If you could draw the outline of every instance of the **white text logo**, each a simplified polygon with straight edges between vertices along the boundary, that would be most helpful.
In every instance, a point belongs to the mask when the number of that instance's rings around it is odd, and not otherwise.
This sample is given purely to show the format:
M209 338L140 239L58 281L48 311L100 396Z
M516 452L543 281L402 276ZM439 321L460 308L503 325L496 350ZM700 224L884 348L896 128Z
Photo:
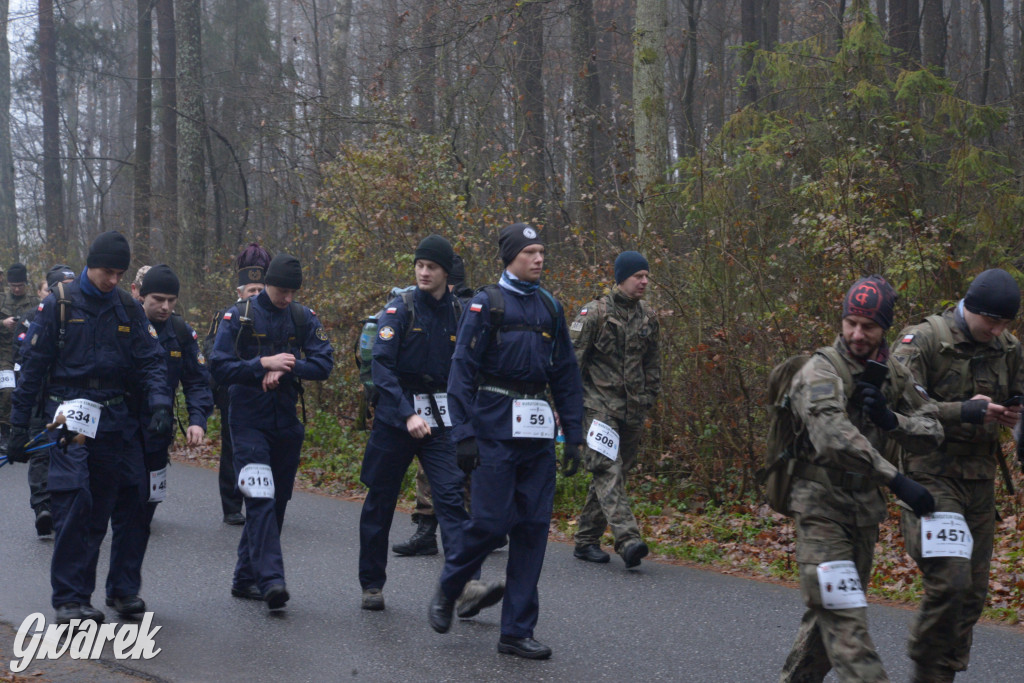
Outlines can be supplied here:
M154 637L162 627L158 626L150 630L153 612L146 612L141 622L124 624L110 623L99 625L91 620L72 619L69 624L51 624L47 626L43 614L37 612L28 616L19 628L13 644L14 659L10 662L10 670L15 674L25 670L33 659L55 660L67 655L73 659L99 659L107 642L112 643L115 659L150 660L162 650L155 646Z

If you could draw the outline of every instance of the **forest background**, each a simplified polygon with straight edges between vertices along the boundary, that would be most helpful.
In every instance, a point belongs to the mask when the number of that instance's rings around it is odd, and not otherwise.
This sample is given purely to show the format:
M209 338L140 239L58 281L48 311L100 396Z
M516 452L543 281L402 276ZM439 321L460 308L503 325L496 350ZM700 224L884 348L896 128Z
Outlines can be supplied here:
M361 320L379 308L391 287L412 282L412 249L427 233L445 234L465 259L471 286L497 278L496 231L512 221L528 221L542 227L549 255L544 283L572 310L608 289L615 254L638 248L652 261L652 301L661 316L664 388L650 421L632 493L656 553L759 574L792 579L792 529L761 504L752 476L763 454L765 377L784 357L831 341L838 329L840 295L857 276L881 272L899 290L898 326L954 303L975 273L997 265L1022 278L1024 95L1024 0L415 0L0 0L0 262L25 261L37 279L54 261L80 268L92 237L111 228L131 234L134 265L166 261L183 277L180 311L200 331L234 293L234 255L250 240L300 257L307 277L301 300L318 310L336 345L337 368L329 382L311 389L307 482L326 489L356 490L363 434L354 428L360 390L351 351ZM999 496L1002 522L989 614L1016 622L1024 613L1022 494ZM884 531L873 591L908 600L921 588L891 524ZM556 533L570 534L586 479L560 481Z

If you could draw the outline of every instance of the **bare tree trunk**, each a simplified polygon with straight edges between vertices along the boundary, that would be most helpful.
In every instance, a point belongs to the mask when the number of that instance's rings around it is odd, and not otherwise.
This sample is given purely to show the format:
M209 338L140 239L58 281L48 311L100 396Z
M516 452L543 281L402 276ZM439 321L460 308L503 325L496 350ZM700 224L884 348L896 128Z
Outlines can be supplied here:
M989 90L991 79L992 55L993 31L993 21L991 0L981 0L981 6L984 16L984 40L985 44L984 51L983 76L979 101L983 105L988 102Z
M158 214L165 244L169 241L170 236L178 234L176 217L177 197L177 129L176 60L176 33L173 0L156 0L156 11L158 27L157 36L160 65L160 89L161 93L160 120L163 177L158 208Z
M341 117L345 117L350 108L350 92L349 45L351 38L352 0L336 0L334 23L330 43L328 101L336 109ZM347 126L343 122L334 130L342 140L346 137Z
M886 0L875 0L875 13L879 22L879 26L883 32L886 31L888 23L888 17L886 9Z
M597 184L599 164L597 153L598 115L601 99L599 75L597 71L596 33L592 0L571 0L569 8L571 27L571 53L574 59L573 101L571 118L574 134L574 159L571 182L573 211L572 218L584 230L596 230L596 212L597 200L593 195Z
M413 80L413 112L416 127L425 133L432 134L436 131L436 46L438 40L436 15L437 11L437 0L424 0L419 4L422 12L422 18L417 50L418 62Z
M43 113L43 165L44 209L47 243L56 259L65 260L70 255L65 225L60 154L60 140L58 90L56 60L56 42L53 0L39 0L39 28L38 45L41 80L41 101Z
M745 47L758 42L760 37L761 11L761 0L741 0L741 40ZM758 98L757 80L751 77L754 61L754 52L746 48L742 54L742 73L748 80L742 93L741 104L746 105L753 104ZM638 32L639 30L639 16L638 18Z
M195 291L205 280L206 246L206 187L204 170L204 136L205 120L203 104L201 42L200 0L176 0L177 49L178 141L178 173L177 214L180 231L179 246L179 260Z
M13 157L11 149L10 117L11 87L9 42L7 36L9 12L9 0L0 0L0 241L8 258L14 261L19 261L17 214L16 210Z
M150 225L152 139L152 0L137 0L138 21L137 50L137 66L134 177L134 242L132 252L134 260L139 264L150 263Z
M641 239L656 215L648 203L656 186L664 182L667 165L667 109L664 91L665 38L667 22L667 0L637 0L634 36L634 86L633 90L634 112L634 134L638 221L638 232Z
M544 46L542 17L543 3L533 2L522 4L518 18L516 56L513 71L517 98L516 109L516 134L518 151L524 164L527 189L525 193L531 205L526 220L543 220L546 210L544 205L546 196L545 159L545 137L544 82L542 76Z
M920 41L918 35L920 17L918 13L918 0L889 0L889 39L890 45L903 53L903 61L912 63L920 61Z
M686 8L687 16L687 25L684 33L685 49L682 53L681 59L683 63L681 70L683 74L682 111L684 126L684 130L680 136L679 156L682 157L696 152L698 147L698 128L695 109L695 93L697 82L697 65L699 57L698 29L701 10L703 4L702 0L681 0Z
M945 68L946 38L946 27L943 12L943 0L923 0L922 9L923 40L922 51L922 58L925 66L935 67L940 74L944 74Z

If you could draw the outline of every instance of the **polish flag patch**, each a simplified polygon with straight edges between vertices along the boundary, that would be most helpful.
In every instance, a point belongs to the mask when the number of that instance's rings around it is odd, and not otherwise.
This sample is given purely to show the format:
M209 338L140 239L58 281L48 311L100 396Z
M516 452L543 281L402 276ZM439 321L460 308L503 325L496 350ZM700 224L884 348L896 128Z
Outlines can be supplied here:
M224 320L231 320L232 316L232 313L230 312L226 312L223 317Z
M911 343L913 340L915 336L914 334L907 334L901 339L901 343Z
M44 305L42 302L38 305L37 310L37 311L41 311L44 309Z
M470 309L472 312L479 313L482 309L482 304L478 303L475 303L471 304Z
M192 332L192 338L195 340L197 340L197 333L194 329Z
M586 316L588 313L588 309L586 308L582 308L579 314L581 316Z
M389 307L385 310L387 314L393 314L397 313L397 308L395 307Z
M309 309L310 313L314 316L317 316L317 314L315 310L311 309Z

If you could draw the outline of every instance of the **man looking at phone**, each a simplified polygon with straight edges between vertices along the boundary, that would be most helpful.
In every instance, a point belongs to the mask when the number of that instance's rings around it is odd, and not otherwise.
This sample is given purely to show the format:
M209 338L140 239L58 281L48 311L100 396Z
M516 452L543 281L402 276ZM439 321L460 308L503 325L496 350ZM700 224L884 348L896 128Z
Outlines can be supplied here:
M911 373L890 358L884 334L891 325L896 294L883 277L875 275L856 281L843 300L842 330L832 347L818 350L794 376L788 394L794 419L799 422L796 463L789 504L797 534L796 552L802 596L807 608L779 680L795 682L822 681L832 667L841 681L889 681L867 629L865 589L868 583L879 524L887 515L887 500L880 487L885 485L921 515L934 510L934 500L925 488L898 472L881 454L890 439L915 452L928 452L938 447L942 437L937 407L915 388Z
M1007 328L1020 308L1020 290L1014 278L1002 269L988 269L977 276L956 306L903 330L892 356L910 369L937 406L946 437L942 446L926 454L905 454L903 469L935 496L937 515L928 519L906 509L902 513L902 527L906 549L922 571L925 593L908 641L908 654L915 663L914 682L952 682L956 672L967 668L974 624L981 615L986 598L996 516L994 482L997 463L1005 466L1000 449L1000 427L1013 427L1020 417L1020 397L1024 390L1021 345Z

